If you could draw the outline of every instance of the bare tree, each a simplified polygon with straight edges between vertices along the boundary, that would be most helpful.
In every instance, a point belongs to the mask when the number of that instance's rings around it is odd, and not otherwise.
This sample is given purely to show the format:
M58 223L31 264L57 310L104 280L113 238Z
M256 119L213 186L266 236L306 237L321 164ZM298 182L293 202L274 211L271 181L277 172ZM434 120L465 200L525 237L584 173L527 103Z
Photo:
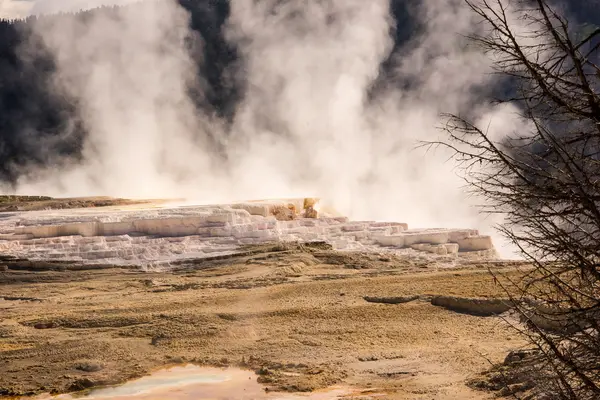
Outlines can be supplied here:
M538 361L530 373L536 384L534 397L569 399L600 399L600 66L600 28L582 30L544 0L517 1L501 0L464 0L486 26L486 33L471 39L492 57L497 71L515 88L514 95L504 100L516 104L530 127L498 142L489 135L486 129L457 115L447 115L447 139L429 144L451 148L472 190L485 198L484 212L505 214L505 222L499 228L534 266L518 279L503 278L504 286L522 319L519 329L537 349Z

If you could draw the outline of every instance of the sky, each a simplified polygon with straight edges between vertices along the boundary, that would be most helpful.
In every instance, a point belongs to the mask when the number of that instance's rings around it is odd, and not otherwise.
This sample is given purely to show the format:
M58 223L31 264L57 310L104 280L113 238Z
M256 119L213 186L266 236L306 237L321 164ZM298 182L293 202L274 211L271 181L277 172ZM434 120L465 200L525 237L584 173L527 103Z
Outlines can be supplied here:
M60 12L69 12L98 7L102 5L125 4L134 0L0 0L0 18L7 19L13 19L22 18L31 15L35 15Z

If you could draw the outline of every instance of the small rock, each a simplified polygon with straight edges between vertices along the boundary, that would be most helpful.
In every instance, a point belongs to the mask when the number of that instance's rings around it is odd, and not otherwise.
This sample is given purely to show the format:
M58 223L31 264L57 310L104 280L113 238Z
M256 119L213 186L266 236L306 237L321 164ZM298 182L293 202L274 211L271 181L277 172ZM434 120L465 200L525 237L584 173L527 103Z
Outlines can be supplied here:
M522 361L526 358L534 354L536 350L514 350L516 351L512 351L505 357L504 364L506 365L511 364Z
M74 382L69 386L68 391L81 391L92 387L95 386L95 382L91 380L88 378L82 378L84 379L79 379Z
M158 334L158 335L153 336L151 340L151 345L157 346L155 345L157 345L162 341L168 340L168 338L166 335L162 334Z
M378 361L379 359L380 358L374 355L370 355L372 356L364 356L358 357L358 360L362 362L374 361Z
M96 372L101 370L105 367L104 366L98 363L92 362L84 362L77 364L75 367L75 369L86 372Z
M34 326L35 329L48 329L55 328L56 326L56 324L52 322L39 322L41 323L36 323Z

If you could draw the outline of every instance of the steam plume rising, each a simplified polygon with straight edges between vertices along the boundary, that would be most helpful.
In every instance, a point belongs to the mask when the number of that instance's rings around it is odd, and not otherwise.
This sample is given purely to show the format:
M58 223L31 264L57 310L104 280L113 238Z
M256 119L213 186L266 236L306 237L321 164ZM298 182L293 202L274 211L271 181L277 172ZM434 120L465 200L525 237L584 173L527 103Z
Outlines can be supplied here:
M488 59L466 45L463 35L479 27L461 0L424 0L418 12L422 33L392 53L394 46L389 0L257 1L231 1L231 13L226 28L226 38L238 46L244 68L244 96L237 106L231 124L198 110L188 96L190 88L201 93L204 85L195 77L201 40L188 29L188 14L175 1L161 0L122 8L114 14L94 13L86 22L55 23L50 20L39 24L39 36L56 57L55 89L77 100L79 114L89 134L84 144L83 161L66 167L33 172L19 182L19 192L58 195L108 195L130 197L184 197L204 202L238 199L316 195L328 199L337 209L353 218L401 220L419 226L472 226L484 228L489 224L478 216L445 154L415 150L416 141L436 138L440 112L470 111L480 102L483 89L494 83ZM479 105L476 112L495 123L490 124L498 137L505 136L498 112L511 130L522 124L510 108L495 111ZM383 76L382 62L389 66Z

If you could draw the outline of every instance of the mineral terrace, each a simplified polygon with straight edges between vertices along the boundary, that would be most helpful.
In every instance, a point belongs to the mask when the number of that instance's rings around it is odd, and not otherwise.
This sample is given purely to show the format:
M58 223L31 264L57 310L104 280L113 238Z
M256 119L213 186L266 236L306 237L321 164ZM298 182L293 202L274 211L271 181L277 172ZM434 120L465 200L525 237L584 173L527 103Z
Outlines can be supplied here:
M0 250L7 256L23 257L33 260L71 260L87 264L96 263L139 264L168 262L178 260L228 254L235 251L242 245L258 244L273 241L298 242L323 241L329 243L337 250L366 251L380 251L384 249L400 254L407 248L443 256L471 252L494 254L490 236L481 236L473 229L408 229L407 224L394 222L350 221L345 217L326 216L307 218L305 205L311 203L312 199L283 201L255 202L210 206L190 206L136 209L120 208L64 210L5 213L0 223Z

